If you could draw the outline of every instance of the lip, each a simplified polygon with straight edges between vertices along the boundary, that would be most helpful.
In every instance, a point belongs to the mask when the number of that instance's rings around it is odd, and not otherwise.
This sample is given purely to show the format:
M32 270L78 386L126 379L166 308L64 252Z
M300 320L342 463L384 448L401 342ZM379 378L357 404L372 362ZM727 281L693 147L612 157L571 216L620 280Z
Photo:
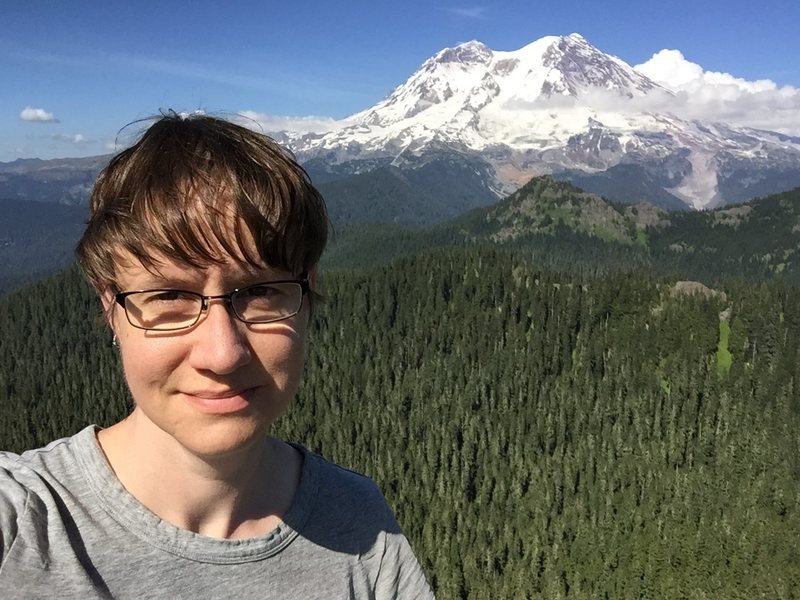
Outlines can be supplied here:
M194 408L201 412L208 414L227 414L241 411L249 407L251 397L256 388L247 388L240 390L221 390L217 391L205 390L201 390L181 393L184 401Z

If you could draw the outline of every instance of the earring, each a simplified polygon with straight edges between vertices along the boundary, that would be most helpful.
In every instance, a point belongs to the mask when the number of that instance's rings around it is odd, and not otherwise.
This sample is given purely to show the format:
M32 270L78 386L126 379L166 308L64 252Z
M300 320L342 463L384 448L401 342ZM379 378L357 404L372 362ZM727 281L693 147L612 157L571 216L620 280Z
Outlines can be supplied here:
M112 343L112 347L113 345L116 349L118 346L117 337L115 333L113 334Z

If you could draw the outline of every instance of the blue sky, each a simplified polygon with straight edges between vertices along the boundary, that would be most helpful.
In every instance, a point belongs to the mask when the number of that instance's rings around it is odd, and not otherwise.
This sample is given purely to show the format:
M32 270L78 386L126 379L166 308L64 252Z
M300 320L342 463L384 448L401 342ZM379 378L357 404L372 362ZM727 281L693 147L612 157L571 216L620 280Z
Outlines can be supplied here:
M796 0L741 1L693 0L608 2L511 0L467 3L408 0L269 2L197 2L45 1L10 2L0 2L0 82L0 162L23 157L63 157L106 153L121 126L165 108L231 113L253 111L262 115L343 117L371 106L408 78L424 60L443 48L476 38L496 50L515 50L545 35L580 33L593 45L634 65L645 62L662 49L675 49L707 71L727 73L747 81L769 79L779 87L800 88L800 3Z

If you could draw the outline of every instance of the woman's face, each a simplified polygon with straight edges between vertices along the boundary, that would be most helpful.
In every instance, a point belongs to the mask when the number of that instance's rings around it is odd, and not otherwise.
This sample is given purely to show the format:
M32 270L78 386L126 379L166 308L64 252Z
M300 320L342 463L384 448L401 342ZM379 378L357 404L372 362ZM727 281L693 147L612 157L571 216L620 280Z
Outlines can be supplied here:
M166 433L195 455L218 456L233 452L264 436L271 425L292 401L300 381L304 358L304 341L308 317L307 299L298 315L286 320L269 324L245 324L230 313L224 301L213 300L197 324L189 329L170 332L156 332L137 329L127 321L124 310L118 305L113 308L111 324L117 337L126 379L135 403L135 418L154 434ZM295 274L270 268L248 269L234 262L199 269L165 260L155 276L135 260L123 261L118 274L118 285L122 291L161 288L172 288L192 291L205 295L219 295L254 283L294 278ZM113 303L113 298L107 296L103 302Z

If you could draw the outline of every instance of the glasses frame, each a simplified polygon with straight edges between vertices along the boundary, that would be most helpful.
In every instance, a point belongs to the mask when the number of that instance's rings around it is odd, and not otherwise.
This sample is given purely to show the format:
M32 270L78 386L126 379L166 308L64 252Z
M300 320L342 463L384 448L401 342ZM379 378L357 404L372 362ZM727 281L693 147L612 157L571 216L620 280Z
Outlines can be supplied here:
M299 313L302 308L304 297L311 291L307 272L302 272L298 279L292 279L274 280L255 283L235 289L228 293L217 295L204 295L193 291L174 288L156 288L119 292L114 295L114 301L122 307L130 325L138 329L149 331L164 332L185 330L194 327L200 320L202 316L208 309L209 301L218 299L223 300L233 316L238 320L247 324L263 324L279 322L291 318ZM150 292L178 292L199 298L201 302L201 306L196 318L191 324L168 328L154 328L144 327L133 322L128 312L125 300L131 295ZM239 315L231 299L238 293L258 286L287 283L298 284L301 288L301 298L297 309L290 314L266 321L256 321L248 320Z

